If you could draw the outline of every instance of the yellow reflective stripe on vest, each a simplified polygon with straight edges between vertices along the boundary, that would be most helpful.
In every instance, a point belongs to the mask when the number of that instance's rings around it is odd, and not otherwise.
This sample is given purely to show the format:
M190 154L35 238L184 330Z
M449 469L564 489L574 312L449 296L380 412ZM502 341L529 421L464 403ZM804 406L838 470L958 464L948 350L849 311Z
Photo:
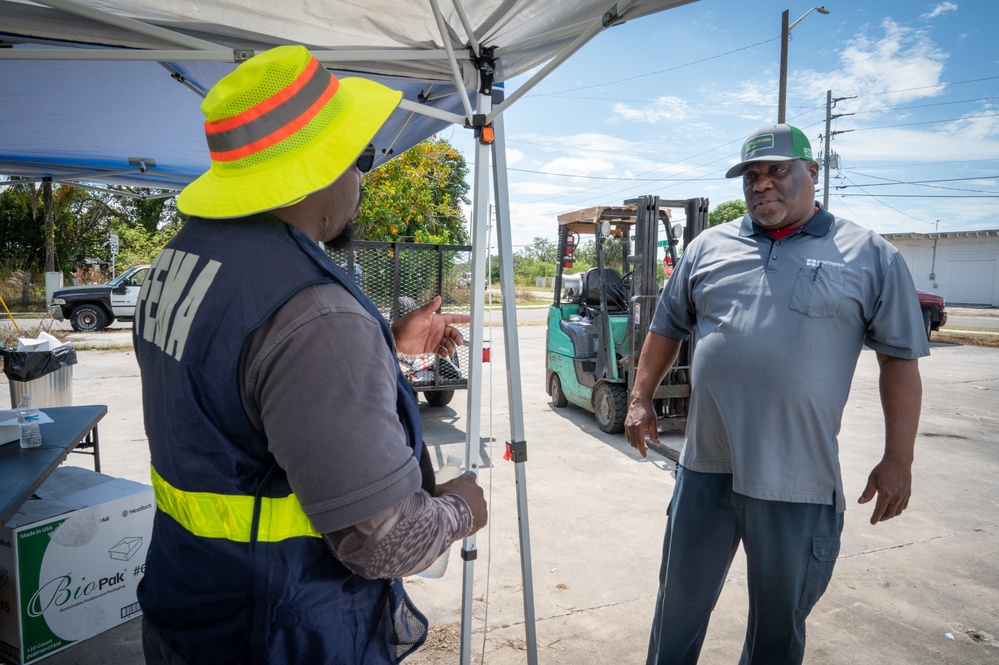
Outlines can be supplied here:
M165 480L151 466L151 477L158 508L172 517L191 533L203 538L221 538L236 542L250 542L255 497L242 495L229 495L201 492L190 492L177 489ZM319 537L294 494L279 498L262 497L257 542L276 542L295 537Z

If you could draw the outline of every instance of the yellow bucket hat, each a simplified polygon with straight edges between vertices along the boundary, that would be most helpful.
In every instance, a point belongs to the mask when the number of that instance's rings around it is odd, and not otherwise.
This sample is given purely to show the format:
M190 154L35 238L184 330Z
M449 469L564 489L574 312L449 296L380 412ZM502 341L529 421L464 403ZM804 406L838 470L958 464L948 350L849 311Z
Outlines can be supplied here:
M247 60L213 87L201 104L211 159L211 169L187 186L177 198L177 207L185 214L209 218L228 218L244 216L289 205L337 180L356 160L400 102L402 93L364 78L335 78L302 46L279 46Z

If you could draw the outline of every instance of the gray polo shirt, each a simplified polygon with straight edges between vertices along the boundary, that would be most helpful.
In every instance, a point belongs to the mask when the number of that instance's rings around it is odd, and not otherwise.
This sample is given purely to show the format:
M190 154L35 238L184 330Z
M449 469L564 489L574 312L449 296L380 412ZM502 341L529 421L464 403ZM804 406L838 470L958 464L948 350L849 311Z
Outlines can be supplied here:
M862 345L894 357L913 359L930 354L911 274L899 252L876 233L820 209L800 230L781 240L773 240L752 223L749 217L707 229L687 247L672 277L666 282L651 329L666 337L684 339L697 332L691 371L692 395L681 465L694 471L733 474L733 491L758 499L835 505L838 511L845 510L836 436Z

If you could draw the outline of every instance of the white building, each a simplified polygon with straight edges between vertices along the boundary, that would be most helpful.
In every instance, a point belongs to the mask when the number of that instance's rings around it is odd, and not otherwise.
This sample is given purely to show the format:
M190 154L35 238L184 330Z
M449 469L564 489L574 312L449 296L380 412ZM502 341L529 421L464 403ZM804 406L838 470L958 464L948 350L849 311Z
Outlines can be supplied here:
M999 307L999 230L983 230L939 233L908 233L884 234L884 238L900 250L910 269L917 289L932 291L944 297L948 305L967 305Z

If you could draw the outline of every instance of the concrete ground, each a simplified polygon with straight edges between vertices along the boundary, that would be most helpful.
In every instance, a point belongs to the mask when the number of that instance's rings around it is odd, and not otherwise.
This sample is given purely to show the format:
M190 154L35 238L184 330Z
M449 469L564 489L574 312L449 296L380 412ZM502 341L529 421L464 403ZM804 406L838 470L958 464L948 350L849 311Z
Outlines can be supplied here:
M865 663L976 665L999 662L999 372L999 350L932 344L932 356L921 361L925 400L917 444L913 497L904 516L877 526L869 525L870 508L849 501L842 547L833 582L809 618L806 662L833 665ZM666 506L673 487L672 462L653 453L644 461L628 446L623 436L602 434L590 413L578 408L554 409L544 391L544 327L519 327L525 432L529 450L524 491L528 499L533 599L539 663L592 664L643 663L655 594ZM488 462L480 477L490 499L490 525L479 534L472 589L471 663L528 663L514 464L503 460L504 441L510 437L501 328L492 328L492 363L485 366L482 394L482 449ZM81 351L74 372L74 403L108 405L109 413L100 426L103 471L112 475L148 482L148 456L142 422L138 371L131 351ZM882 449L883 429L874 353L863 351L839 436L846 496L858 497ZM446 575L437 581L416 577L406 582L411 595L433 624L429 643L407 662L422 664L457 663L462 607L462 563L454 547ZM709 627L701 664L737 663L745 630L746 578L741 552L736 558ZM135 620L47 658L47 665L142 664L139 623ZM422 404L426 439L442 462L448 453L464 453L466 393L459 392L450 406L437 409ZM70 464L89 466L92 458L71 454ZM676 436L663 439L677 449L681 442ZM747 376L747 390L758 389Z

